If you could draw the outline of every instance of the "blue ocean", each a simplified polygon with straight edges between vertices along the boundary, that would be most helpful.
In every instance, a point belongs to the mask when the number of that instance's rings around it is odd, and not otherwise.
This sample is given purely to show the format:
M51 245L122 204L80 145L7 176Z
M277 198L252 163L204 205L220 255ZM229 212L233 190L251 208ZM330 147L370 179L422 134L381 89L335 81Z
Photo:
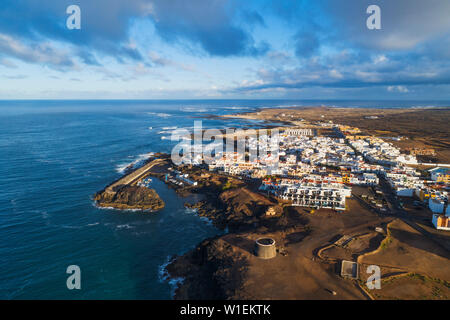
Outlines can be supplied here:
M174 144L170 139L170 130L177 128L192 128L195 120L203 119L203 128L219 128L247 126L248 121L207 118L211 114L225 114L271 107L318 105L369 107L393 107L448 106L449 102L347 101L284 101L218 100L178 101L0 101L0 299L171 299L175 284L166 280L162 271L172 255L185 253L204 239L225 232L217 229L209 222L184 207L184 201L163 183L154 178L152 185L166 203L165 209L157 213L144 214L137 212L98 209L93 204L92 195L122 175L127 165L141 161L152 152L170 152ZM81 270L81 290L68 290L66 286L66 267L77 264Z

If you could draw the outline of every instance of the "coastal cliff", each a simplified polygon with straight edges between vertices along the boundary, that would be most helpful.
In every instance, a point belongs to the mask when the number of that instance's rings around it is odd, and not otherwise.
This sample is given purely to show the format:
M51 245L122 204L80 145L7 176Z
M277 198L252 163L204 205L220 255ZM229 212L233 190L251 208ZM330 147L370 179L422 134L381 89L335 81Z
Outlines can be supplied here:
M200 300L209 299L239 299L240 291L246 275L248 263L246 259L229 244L222 239L218 238L203 241L193 250L182 256L177 257L168 265L166 270L172 278L183 278L183 284L177 288L174 299L196 299Z
M165 204L156 192L155 190L144 187L132 186L124 186L115 193L103 192L97 193L94 198L98 206L103 207L108 207L125 210L128 209L137 209L145 211L157 211L164 208Z

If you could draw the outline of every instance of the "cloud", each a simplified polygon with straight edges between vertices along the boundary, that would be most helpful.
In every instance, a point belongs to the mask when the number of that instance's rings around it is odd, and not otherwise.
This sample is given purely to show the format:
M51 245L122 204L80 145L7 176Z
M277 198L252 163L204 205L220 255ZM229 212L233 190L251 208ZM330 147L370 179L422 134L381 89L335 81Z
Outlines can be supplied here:
M295 52L297 56L302 57L309 57L316 53L320 47L320 43L317 34L313 32L301 31L296 34L294 38L295 38Z
M269 48L268 44L264 42L256 44L251 34L236 22L236 18L239 12L238 8L232 1L220 0L193 0L189 1L179 0L165 1L167 0L154 0L151 15L158 33L162 38L169 42L180 42L187 41L193 44L197 44L205 51L212 56L256 56L261 55L267 52ZM252 12L252 22L257 22L261 17L257 13Z
M149 53L149 57L151 61L152 64L156 66L167 67L172 67L186 71L193 72L195 71L195 67L181 63L179 63L173 60L163 57L157 53L153 51Z
M90 65L100 65L95 53L113 57L124 64L127 60L141 61L145 59L137 47L129 46L130 26L139 19L147 19L153 22L157 33L169 43L176 43L182 46L197 46L211 56L258 56L266 53L270 46L265 42L255 43L251 33L245 29L245 25L264 25L264 19L256 10L243 9L232 0L174 0L170 1L162 0L42 0L38 1L32 0L2 0L0 11L0 32L19 39L23 42L55 41L72 44L78 48L73 50L83 63ZM67 14L66 8L73 3L81 7L81 30L67 30L66 25Z
M75 66L75 64L69 53L61 50L55 49L50 43L43 43L25 44L20 41L15 39L10 36L0 33L0 55L12 57L28 63L37 63L49 66L50 68L61 69Z
M408 93L409 92L408 88L407 88L404 86L388 86L387 89L387 91L392 92Z
M11 80L20 80L28 78L28 76L26 75L4 75L1 77Z
M243 10L241 14L242 15L242 19L247 23L251 25L259 25L264 27L268 27L267 26L263 17L257 11L251 10Z
M202 70L218 70L211 78L224 87L235 85L229 92L297 92L305 88L321 88L328 92L335 88L349 89L376 88L377 92L408 95L420 92L418 86L447 87L450 77L450 2L446 0L348 0L344 1L328 0L251 0L245 1L227 0L21 0L3 0L0 9L0 66L22 73L18 61L40 65L61 71L80 71L82 66L108 80L127 81L145 77L177 83L181 77L177 71L195 72L197 76L203 77ZM371 3L381 6L382 30L368 30L366 26L367 8ZM74 3L81 7L81 30L67 30L66 25L66 8ZM192 61L199 61L197 66L188 65L178 57L183 54L196 56ZM66 79L76 79L80 74L69 74ZM155 44L150 50L148 43Z
M73 50L74 54L79 56L84 63L94 65L99 65L92 52L100 52L104 55L108 55L120 59L140 60L141 56L138 50L126 47L129 24L134 17L140 16L144 0L131 0L127 1L117 0L80 0L76 1L70 0L24 0L20 1L12 0L3 0L0 9L0 32L25 42L35 43L52 40L63 43L68 43L77 48ZM67 30L66 23L67 18L66 9L71 4L78 4L81 9L81 30Z
M448 16L450 9L450 2L446 0L430 0L426 1L418 0L350 0L346 1L318 0L322 8L332 21L334 27L340 31L339 40L348 43L353 43L371 49L396 51L412 49L432 39L437 38L449 33L450 29L450 20ZM366 12L367 7L373 4L379 5L381 12L382 30L369 30L366 26L366 20L369 16Z
M4 66L5 67L13 69L17 68L17 65L12 61L8 59L4 58L0 58L0 65Z
M320 57L312 57L306 60L299 66L289 68L283 67L262 68L256 71L254 81L237 85L230 91L237 92L251 92L283 89L290 90L318 87L327 88L358 88L387 87L389 92L407 93L411 91L406 86L431 85L450 85L450 63L441 61L439 64L435 65L433 60L426 58L418 59L414 54L406 55L387 55L382 57L378 55L361 55L357 52L345 51Z

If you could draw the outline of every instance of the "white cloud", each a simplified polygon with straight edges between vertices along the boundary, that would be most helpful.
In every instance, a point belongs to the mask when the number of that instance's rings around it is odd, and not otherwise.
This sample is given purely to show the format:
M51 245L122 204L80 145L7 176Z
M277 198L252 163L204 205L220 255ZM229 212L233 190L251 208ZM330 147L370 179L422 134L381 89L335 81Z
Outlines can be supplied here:
M403 86L388 86L387 89L387 91L391 92L408 93L409 91L407 87Z
M6 54L12 57L28 63L38 63L47 65L53 68L60 69L66 67L74 67L75 63L68 52L57 49L48 43L26 44L10 36L4 34L0 34L0 51L2 54Z
M377 64L382 63L388 61L388 58L384 55L383 54L376 56L374 59L374 63Z

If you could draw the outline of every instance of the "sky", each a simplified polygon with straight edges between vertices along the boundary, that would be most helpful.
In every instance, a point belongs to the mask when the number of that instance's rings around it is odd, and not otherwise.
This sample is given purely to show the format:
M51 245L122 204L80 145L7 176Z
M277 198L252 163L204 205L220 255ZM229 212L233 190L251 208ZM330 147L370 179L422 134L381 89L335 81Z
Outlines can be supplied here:
M2 0L0 4L0 99L317 99L450 100L450 0L179 0ZM381 13L381 29L368 30L366 22L370 15L366 12L369 5L378 5ZM70 15L65 12L70 5L80 6L81 29L69 29L66 22Z

